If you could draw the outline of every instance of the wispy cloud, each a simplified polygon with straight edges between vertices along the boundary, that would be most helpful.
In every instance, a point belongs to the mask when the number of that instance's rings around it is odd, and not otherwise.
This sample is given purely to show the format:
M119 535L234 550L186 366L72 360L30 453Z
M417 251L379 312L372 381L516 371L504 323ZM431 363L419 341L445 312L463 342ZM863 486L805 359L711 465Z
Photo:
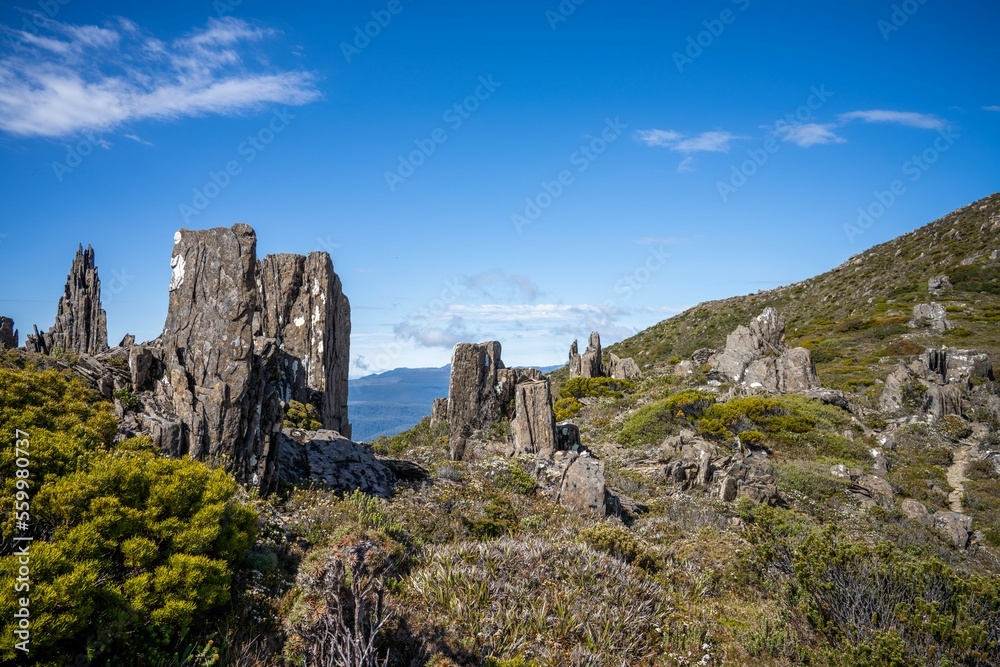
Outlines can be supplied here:
M303 71L285 71L269 66L260 44L278 33L234 18L209 19L208 24L168 43L149 35L129 19L117 18L102 26L75 26L39 17L40 34L4 28L13 46L0 60L0 128L12 135L58 137L90 130L110 130L131 122L151 119L168 120L201 115L233 115L269 104L302 105L320 97L313 74Z
M462 277L459 281L462 286L477 295L491 300L519 302L531 302L538 298L541 290L535 283L525 276L509 275L502 270L494 268L476 275Z
M836 124L809 123L794 125L783 123L776 126L775 133L782 141L794 143L801 147L807 147L824 144L845 142L846 140L835 133Z
M677 168L677 173L687 173L695 171L693 166L694 158L689 155L682 159Z
M946 122L934 115L914 112L883 110L863 110L845 113L838 116L842 123L858 120L870 123L893 123L920 129L928 129L933 130L942 129L947 126Z
M649 130L640 130L635 133L636 140L648 146L655 147L670 147L683 137L681 133L674 131L655 129Z
M648 146L669 148L674 151L685 153L708 152L728 152L731 142L744 138L725 131L708 131L689 137L683 134L672 130L651 129L637 131L634 136L636 140Z
M981 107L984 109L983 110L996 112L1000 112L1000 105L989 105L991 106L987 106Z
M704 132L696 136L682 140L672 147L672 150L688 153L699 152L728 152L730 148L729 144L733 141L743 138L724 131L711 131Z

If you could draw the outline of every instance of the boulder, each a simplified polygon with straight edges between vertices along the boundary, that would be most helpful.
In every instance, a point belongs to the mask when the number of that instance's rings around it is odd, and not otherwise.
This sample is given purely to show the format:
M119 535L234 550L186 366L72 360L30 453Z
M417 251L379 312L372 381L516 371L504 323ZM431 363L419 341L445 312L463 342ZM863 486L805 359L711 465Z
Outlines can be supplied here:
M19 346L19 333L14 327L14 322L11 318L5 317L0 317L0 351L15 349Z
M555 421L549 382L545 380L536 380L517 384L515 390L515 416L511 425L513 434L515 454L535 454L547 456L556 450Z
M641 372L636 362L631 357L623 359L611 352L608 373L611 378L631 380L641 378Z
M934 526L946 537L951 541L957 549L963 550L967 548L971 537L972 518L963 514L952 512L937 511L933 514L932 518Z
M914 308L910 326L920 328L928 328L935 332L942 332L954 328L947 316L947 312L945 307L938 303L931 303L929 304L917 304Z
M85 251L81 245L78 249L69 273L63 296L60 300L54 325L46 332L29 336L26 343L27 348L39 353L50 354L57 349L78 354L98 355L108 350L106 313L101 306L101 287L93 248L89 246Z
M396 478L391 469L378 461L373 454L360 445L331 430L309 431L297 429L284 429L277 436L279 476L282 481L296 485L312 483L338 493L350 493L358 490L368 494L387 498L391 497Z
M306 256L287 254L269 255L260 262L259 273L262 336L275 341L281 354L277 361L279 379L274 383L279 397L286 404L292 400L316 406L325 429L335 430L350 439L351 430L348 418L347 396L350 336L350 305L328 254L324 252L314 252Z
M544 488L548 489L557 503L577 512L603 516L607 514L608 496L606 488L603 462L593 458L587 452L558 451L549 459L539 459L536 465L536 474Z
M915 500L908 498L900 502L900 508L904 515L913 520L926 525L933 525L933 520L926 506Z
M702 348L692 353L691 358L692 361L700 366L708 364L712 357L716 354L716 350L706 348Z

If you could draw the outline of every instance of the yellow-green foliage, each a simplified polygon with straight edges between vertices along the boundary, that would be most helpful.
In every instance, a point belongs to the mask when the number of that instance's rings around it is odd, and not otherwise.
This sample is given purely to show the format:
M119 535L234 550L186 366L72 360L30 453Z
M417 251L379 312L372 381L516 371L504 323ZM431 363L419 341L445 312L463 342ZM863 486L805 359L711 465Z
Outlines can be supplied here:
M377 534L384 539L400 542L405 540L404 527L393 517L386 500L356 491L341 497L328 491L296 489L288 499L285 508L290 516L288 527L294 532L305 537L312 543L322 545L334 543L352 534L363 533Z
M621 526L610 523L602 523L583 530L580 534L580 539L594 548L649 572L655 572L658 567L656 556L634 535L627 529Z
M577 416L584 405L575 397L560 397L554 403L555 417L556 421L563 421Z
M672 395L667 398L639 408L631 417L616 437L618 443L627 446L637 446L657 444L670 435L676 432L679 425L695 420L707 409L715 403L715 393L695 390L685 390Z
M284 428L298 428L306 430L320 430L323 426L319 413L316 407L311 404L304 404L298 401L292 400L288 405L285 416L284 423Z
M254 540L256 513L234 500L238 485L223 470L212 470L196 461L161 459L144 438L128 441L110 450L104 447L115 430L110 405L76 380L55 371L38 371L0 368L0 431L7 445L2 449L3 505L12 506L14 428L28 433L32 485L30 567L31 649L32 665L63 665L80 653L93 665L120 665L122 656L133 656L138 664L155 664L175 642L192 628L198 628L229 599L232 570ZM8 550L0 559L0 588L12 592L20 563ZM0 636L11 638L15 599L11 594L0 596ZM0 645L0 656L7 661L16 655L10 640Z

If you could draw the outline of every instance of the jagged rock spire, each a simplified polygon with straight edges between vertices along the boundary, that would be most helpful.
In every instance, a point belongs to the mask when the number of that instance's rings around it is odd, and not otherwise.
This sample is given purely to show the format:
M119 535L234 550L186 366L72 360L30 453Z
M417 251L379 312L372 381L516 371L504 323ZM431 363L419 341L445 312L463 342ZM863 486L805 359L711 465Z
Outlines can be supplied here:
M85 249L80 245L68 276L64 294L59 303L55 323L46 333L28 338L28 347L42 353L50 353L57 348L69 352L92 355L108 351L106 314L101 305L101 288L93 248L89 246Z

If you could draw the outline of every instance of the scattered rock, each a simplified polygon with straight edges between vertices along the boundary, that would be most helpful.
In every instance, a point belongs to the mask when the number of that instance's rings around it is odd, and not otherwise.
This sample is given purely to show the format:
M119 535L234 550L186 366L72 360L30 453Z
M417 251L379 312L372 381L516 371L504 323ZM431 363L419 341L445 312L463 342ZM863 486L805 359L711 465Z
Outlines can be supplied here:
M914 308L910 326L917 328L928 328L935 332L942 332L954 328L947 316L947 310L942 304L936 303L928 304L917 304Z
M946 348L939 350L928 350L908 363L901 362L886 378L880 402L881 409L890 413L912 413L930 415L934 420L950 415L962 416L964 412L965 390L971 388L973 379L993 379L992 364L988 356L977 351Z
M0 317L0 351L15 349L19 346L19 335L18 331L14 329L14 321L7 317Z
M315 483L326 489L341 493L348 493L359 490L367 494L390 498L396 478L391 470L376 459L368 450L344 437L337 432L328 430L308 431L297 429L285 429L277 435L277 441L280 479L291 484L302 484Z
M701 366L708 364L712 357L716 354L716 350L705 348L698 349L691 356L691 360L695 363Z
M693 361L688 360L684 360L674 366L674 373L679 376L685 378L694 374L695 370L695 365Z
M59 302L55 323L47 332L39 334L36 326L35 335L27 337L26 348L38 353L49 354L57 350L81 354L96 355L108 351L106 314L101 305L101 288L93 248L89 246L84 250L81 244L72 264L63 295Z

